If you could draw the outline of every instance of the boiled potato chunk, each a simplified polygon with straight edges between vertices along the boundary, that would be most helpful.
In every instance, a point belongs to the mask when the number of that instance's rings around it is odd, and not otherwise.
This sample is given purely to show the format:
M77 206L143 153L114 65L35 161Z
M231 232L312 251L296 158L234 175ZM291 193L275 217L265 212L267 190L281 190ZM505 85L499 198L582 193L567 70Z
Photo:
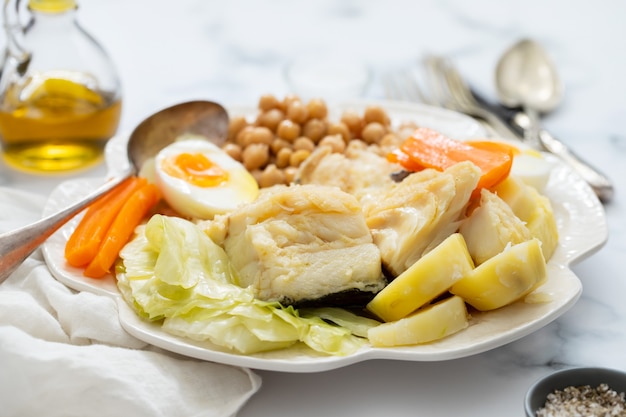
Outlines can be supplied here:
M534 187L524 184L521 180L514 177L509 177L495 188L495 192L501 198L510 206L516 216L525 223L532 237L538 238L542 243L542 249L544 257L546 261L550 259L554 253L558 245L558 231L556 221L550 201L547 197L539 193Z
M397 277L373 298L367 306L367 309L386 322L396 321L406 316L445 292L456 282L470 273L474 266L463 237L458 233L454 233L417 261L404 272Z
M430 342L443 338L468 327L468 314L464 300L456 295L449 298L419 310L411 315L397 321L381 324L368 330L368 338L372 346L383 347L406 345L411 345Z
M526 221L526 225L532 236L538 238L542 243L542 251L545 259L548 260L552 257L558 245L558 239L559 239L557 226L550 201L547 197L540 194L535 189L531 188L529 193L533 194L536 204L535 208L529 217L522 220Z
M457 282L451 287L450 292L461 297L469 304L478 310L483 311L496 309L511 303L528 294L540 285L546 279L546 266L539 239L533 239L510 247L477 267L462 279Z

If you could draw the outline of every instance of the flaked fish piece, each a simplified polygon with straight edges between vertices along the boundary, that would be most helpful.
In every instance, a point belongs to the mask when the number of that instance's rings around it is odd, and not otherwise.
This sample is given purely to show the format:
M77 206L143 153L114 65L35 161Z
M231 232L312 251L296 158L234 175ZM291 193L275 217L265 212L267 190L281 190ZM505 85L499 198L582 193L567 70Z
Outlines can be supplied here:
M351 144L344 153L333 153L329 147L318 147L305 161L299 168L296 180L299 184L317 184L337 187L346 192L353 195L362 203L374 198L380 188L386 188L394 184L391 175L402 168L398 165L390 162L378 154L371 151L365 146L359 146L355 144Z
M338 303L336 294L367 293L369 299L387 284L382 273L380 252L374 243L359 203L355 197L335 187L312 185L272 186L263 190L255 202L240 207L229 215L226 223L227 231L223 245L238 276L239 284L244 287L252 286L258 299L270 301L278 301L284 304L300 304L333 296Z
M410 175L401 181L381 190L378 198L363 204L367 224L380 251L383 265L394 276L399 275L420 258L424 253L433 248L458 229L460 222L464 217L465 209L481 175L480 169L470 162L461 162L441 172L431 169L427 169Z
M474 209L470 216L462 222L459 230L466 242L469 252L477 266L505 250L509 246L530 240L532 236L525 224L515 214L505 201L489 190L483 189L481 192L480 205Z

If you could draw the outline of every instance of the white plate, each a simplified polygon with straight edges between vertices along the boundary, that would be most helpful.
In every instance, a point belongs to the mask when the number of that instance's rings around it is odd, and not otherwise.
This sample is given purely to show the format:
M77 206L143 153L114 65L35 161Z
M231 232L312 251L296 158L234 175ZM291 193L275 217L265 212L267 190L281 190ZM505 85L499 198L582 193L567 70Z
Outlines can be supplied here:
M548 265L548 281L537 290L544 302L538 303L519 302L498 310L484 313L473 313L469 327L454 335L433 343L408 347L382 348L365 347L354 354L342 357L320 355L305 347L300 346L276 351L244 356L225 351L209 343L202 343L174 336L162 331L159 325L141 320L122 299L112 276L97 280L84 277L81 270L67 266L63 254L65 243L78 221L77 217L49 239L43 247L44 257L53 275L67 286L80 291L88 291L113 297L118 301L120 322L129 333L146 342L170 351L199 359L258 369L292 372L314 372L328 370L371 359L387 359L411 361L443 361L473 355L504 345L539 329L554 320L570 308L580 296L582 289L581 282L570 269L571 265L596 251L606 242L608 235L604 209L589 186L567 167L555 160L555 167L545 192L552 201L560 235L560 244ZM385 102L381 104L395 120L410 120L437 129L454 138L463 139L485 135L480 125L468 117L444 110L420 105ZM46 214L51 213L86 194L102 181L97 179L67 181L53 191L45 209ZM126 136L119 136L109 142L106 157L111 176L124 168ZM336 117L344 108L363 109L365 102L354 102L333 108L331 117ZM231 114L252 114L254 110L249 108L231 109Z

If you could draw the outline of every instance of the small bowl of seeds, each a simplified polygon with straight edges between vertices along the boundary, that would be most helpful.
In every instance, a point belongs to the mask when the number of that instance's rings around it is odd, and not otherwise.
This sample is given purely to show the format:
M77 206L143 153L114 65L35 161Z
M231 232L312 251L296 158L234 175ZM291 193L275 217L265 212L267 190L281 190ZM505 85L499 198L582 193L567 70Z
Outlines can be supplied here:
M584 416L592 417L599 416L626 416L626 372L607 368L589 367L567 369L555 372L540 379L531 386L526 395L525 402L526 417L561 417Z

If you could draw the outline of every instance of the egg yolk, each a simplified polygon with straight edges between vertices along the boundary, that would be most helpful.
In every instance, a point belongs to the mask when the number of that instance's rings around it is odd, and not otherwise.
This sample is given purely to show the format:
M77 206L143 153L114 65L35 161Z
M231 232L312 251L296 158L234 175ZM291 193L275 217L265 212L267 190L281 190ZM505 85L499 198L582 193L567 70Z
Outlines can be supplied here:
M190 184L200 187L214 187L228 180L228 173L218 165L214 163L202 153L182 153L170 156L163 160L162 164L162 168L165 173L173 177L181 179Z

